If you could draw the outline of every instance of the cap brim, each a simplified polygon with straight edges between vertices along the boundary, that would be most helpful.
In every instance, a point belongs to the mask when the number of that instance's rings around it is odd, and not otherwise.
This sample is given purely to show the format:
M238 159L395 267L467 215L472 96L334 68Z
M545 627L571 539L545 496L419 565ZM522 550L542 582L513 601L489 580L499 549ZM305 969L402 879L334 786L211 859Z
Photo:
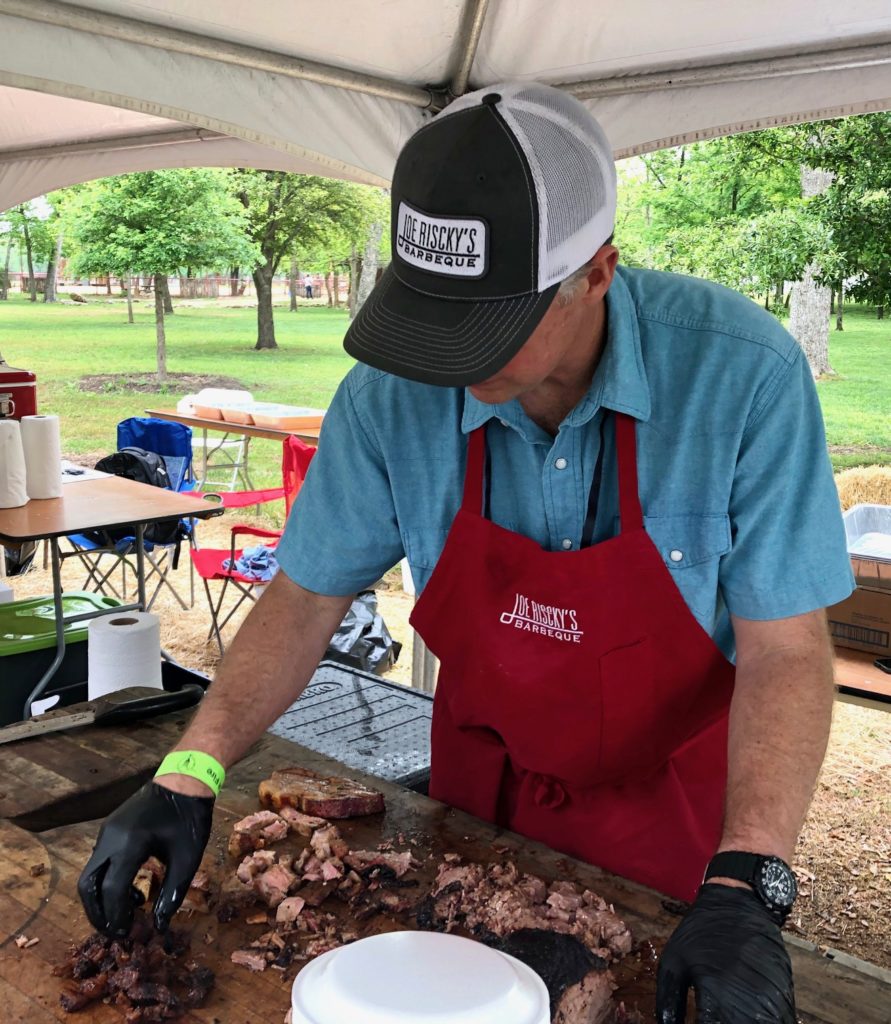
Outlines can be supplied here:
M486 380L504 367L528 339L550 305L559 286L555 284L545 291L508 299L466 301L441 298L418 292L402 283L395 274L391 265L384 273L348 329L344 342L345 350L356 359L374 367L419 382L443 386L466 386Z

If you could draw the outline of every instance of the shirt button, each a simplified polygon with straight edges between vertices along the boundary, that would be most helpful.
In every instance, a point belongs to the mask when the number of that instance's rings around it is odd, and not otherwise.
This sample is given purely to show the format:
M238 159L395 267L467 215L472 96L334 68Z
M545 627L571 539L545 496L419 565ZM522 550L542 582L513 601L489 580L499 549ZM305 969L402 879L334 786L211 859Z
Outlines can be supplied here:
M683 551L677 549L673 549L669 555L670 560L676 563L682 561L684 557Z
M563 549L568 550L573 547L573 543L571 539L565 538L562 542Z
M567 460L562 457L556 459L554 465L556 469L561 470L565 469L567 466Z

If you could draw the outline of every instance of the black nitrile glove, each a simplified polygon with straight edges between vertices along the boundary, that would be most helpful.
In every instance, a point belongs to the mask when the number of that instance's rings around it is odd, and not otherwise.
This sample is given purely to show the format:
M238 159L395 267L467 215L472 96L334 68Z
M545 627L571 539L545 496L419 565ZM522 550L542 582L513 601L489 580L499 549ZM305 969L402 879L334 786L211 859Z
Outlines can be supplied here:
M752 891L715 883L703 885L690 911L672 935L664 950L658 967L656 1013L657 1024L681 1024L685 1021L688 988L692 986L695 992L698 1024L795 1024L796 1020L791 964L778 923Z
M148 783L112 813L103 824L91 857L79 879L78 891L90 922L99 931L111 936L124 936L129 934L133 919L135 891L131 884L138 870L148 857L155 856L166 866L166 874L154 907L154 924L160 932L166 931L173 915L179 907L198 868L210 834L214 798L182 795L154 783Z

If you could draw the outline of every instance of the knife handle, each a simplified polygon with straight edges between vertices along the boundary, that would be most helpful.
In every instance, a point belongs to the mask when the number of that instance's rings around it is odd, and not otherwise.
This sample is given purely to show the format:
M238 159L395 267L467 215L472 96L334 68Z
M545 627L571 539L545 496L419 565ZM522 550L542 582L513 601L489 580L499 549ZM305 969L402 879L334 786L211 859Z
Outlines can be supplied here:
M204 694L204 689L196 683L190 683L175 691L158 691L157 695L121 702L99 712L93 723L97 725L123 724L127 722L144 719L194 706L200 701Z

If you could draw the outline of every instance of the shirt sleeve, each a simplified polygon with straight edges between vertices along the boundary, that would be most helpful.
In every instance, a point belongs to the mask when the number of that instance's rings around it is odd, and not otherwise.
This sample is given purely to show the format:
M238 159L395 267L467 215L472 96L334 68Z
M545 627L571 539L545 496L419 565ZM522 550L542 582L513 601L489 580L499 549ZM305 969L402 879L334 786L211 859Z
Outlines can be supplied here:
M359 415L349 374L339 387L323 421L318 451L310 464L305 481L292 508L276 553L279 565L291 580L311 591L330 596L352 594L372 584L400 561L404 554L387 470L368 417Z
M730 502L732 549L722 560L719 580L730 613L753 620L777 619L802 614L839 602L852 592L854 585L838 495L834 482L816 389L804 353L797 348L787 364L778 371L762 399L753 407L741 444Z

